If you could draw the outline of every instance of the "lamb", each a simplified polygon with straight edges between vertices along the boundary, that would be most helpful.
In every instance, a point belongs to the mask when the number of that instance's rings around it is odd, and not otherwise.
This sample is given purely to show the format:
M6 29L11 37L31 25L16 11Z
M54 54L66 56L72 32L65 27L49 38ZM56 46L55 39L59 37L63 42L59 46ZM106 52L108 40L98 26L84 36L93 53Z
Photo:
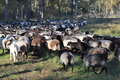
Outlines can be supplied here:
M105 54L99 53L91 55L89 54L82 53L81 56L81 58L86 66L88 67L88 74L89 72L89 68L92 67L93 68L93 72L96 74L100 74L104 69L107 75L107 69L106 65L107 57L106 58ZM99 73L95 72L95 68L97 67L102 67L101 71Z
M10 61L12 61L12 56L14 60L14 62L18 62L18 45L16 43L12 43L9 47L10 51Z
M72 69L72 73L73 72L74 60L74 55L70 52L62 52L60 56L60 61L63 66L64 70L68 71L67 70L68 65L71 65Z

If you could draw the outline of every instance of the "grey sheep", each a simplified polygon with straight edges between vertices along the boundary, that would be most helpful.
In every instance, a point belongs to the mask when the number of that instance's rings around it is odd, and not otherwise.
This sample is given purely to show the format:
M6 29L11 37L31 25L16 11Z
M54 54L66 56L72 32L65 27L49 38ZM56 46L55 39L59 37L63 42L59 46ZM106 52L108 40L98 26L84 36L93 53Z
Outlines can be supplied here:
M93 68L93 72L96 74L97 74L99 73L95 72L95 68L98 67L102 67L101 72L100 70L100 74L104 69L107 74L106 62L107 60L107 56L106 58L105 54L99 53L91 55L89 54L82 53L81 56L81 58L86 66L88 67L88 74L89 72L89 68L92 67Z
M72 73L73 72L74 60L74 55L70 52L62 52L60 56L60 61L63 66L64 70L68 71L67 70L68 65L71 65L72 69Z

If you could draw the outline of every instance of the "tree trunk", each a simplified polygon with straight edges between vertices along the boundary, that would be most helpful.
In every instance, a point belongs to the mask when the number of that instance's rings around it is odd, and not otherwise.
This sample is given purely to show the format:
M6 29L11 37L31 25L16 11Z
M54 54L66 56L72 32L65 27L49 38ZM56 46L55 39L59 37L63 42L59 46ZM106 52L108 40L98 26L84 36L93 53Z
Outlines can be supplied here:
M106 1L106 18L108 15L108 6L107 8L108 4L107 6L108 2L107 0Z
M94 18L96 18L96 1L94 1Z
M5 0L5 15L4 20L7 21L8 21L8 0Z
M59 17L61 16L60 13L61 15L60 8L61 10L60 4L60 0L58 0L58 9Z
M73 0L71 0L71 17L73 17Z
M78 0L76 0L75 3L75 17L77 17L78 9Z
M45 18L44 17L44 0L41 1L41 7L40 9L41 19Z
M14 6L12 10L13 11L12 15L12 19L13 21L16 20L16 0L14 0L14 4L13 2Z
M119 3L118 14L118 18L120 18L120 5Z
M37 21L40 21L40 8L39 10L40 6L40 0L37 0Z
M29 5L29 0L27 0L25 5L26 11L25 9L26 15L26 21L29 21L29 7L28 3Z
M44 18L44 0L38 0L38 4L37 13L37 21L39 21L39 20Z
M90 18L89 11L89 1L87 2L88 6L88 20Z

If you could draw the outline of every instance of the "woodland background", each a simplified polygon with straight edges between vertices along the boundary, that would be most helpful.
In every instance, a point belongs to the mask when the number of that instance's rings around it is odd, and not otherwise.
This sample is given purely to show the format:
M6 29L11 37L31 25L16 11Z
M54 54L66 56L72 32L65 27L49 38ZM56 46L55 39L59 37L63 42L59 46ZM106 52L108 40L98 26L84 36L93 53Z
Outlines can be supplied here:
M34 19L38 21L41 19L55 19L59 20L60 19L73 18L78 19L85 18L89 19L90 18L119 18L120 16L120 0L0 0L0 20L5 21L10 21L23 20L28 21Z

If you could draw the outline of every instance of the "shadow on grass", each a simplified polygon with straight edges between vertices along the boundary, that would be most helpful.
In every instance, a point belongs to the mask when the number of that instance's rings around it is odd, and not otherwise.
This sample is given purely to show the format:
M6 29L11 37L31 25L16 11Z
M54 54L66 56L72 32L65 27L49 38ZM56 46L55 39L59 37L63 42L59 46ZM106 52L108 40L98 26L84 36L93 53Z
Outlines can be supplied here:
M30 58L22 60L21 59L17 62L12 62L0 65L1 68L2 66L7 67L13 65L22 65L30 63L35 64L33 63L38 63L42 61L45 61L49 59L55 57L49 54L44 54L44 57L42 58L41 59L35 56L31 56ZM7 53L6 52L6 54L7 54ZM45 56L46 56L46 57L45 58Z
M63 67L60 68L52 70L54 72L62 71L62 72L66 71L63 69Z
M5 74L7 75L0 76L0 78L4 78L9 76L12 75L17 75L29 72L31 72L31 70L26 70L18 72L11 74Z
M107 61L108 74L112 75L113 76L117 76L115 75L120 74L120 62L115 58L113 58L113 59L108 62Z
M38 79L41 80L70 80L70 77L64 77L52 76L48 76L46 77Z
M9 50L4 50L4 53L0 53L0 57L1 56L8 54L9 54Z

